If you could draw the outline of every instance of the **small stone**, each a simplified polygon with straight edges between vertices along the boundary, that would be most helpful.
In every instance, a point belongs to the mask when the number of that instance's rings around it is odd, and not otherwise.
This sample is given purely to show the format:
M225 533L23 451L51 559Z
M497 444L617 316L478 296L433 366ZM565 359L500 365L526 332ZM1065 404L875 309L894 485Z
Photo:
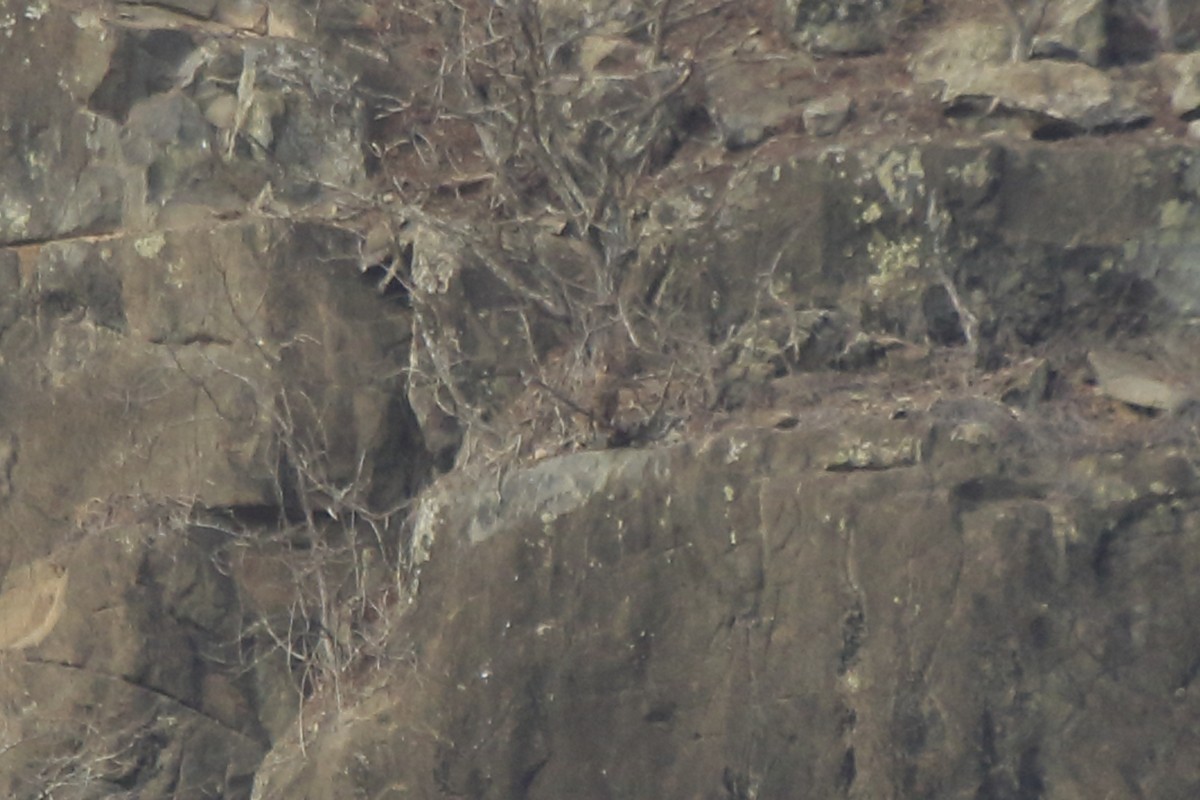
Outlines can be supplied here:
M233 28L261 33L266 33L268 5L266 0L219 0L215 15L216 20Z
M1187 127L1187 137L1195 141L1200 141L1200 120L1192 120Z
M837 133L846 124L853 107L853 101L846 95L834 95L810 103L806 106L802 114L805 130L809 133L816 136L829 136Z
M1095 376L1098 389L1106 396L1135 407L1172 412L1178 411L1191 399L1187 390L1163 366L1143 358L1113 351L1093 350L1088 353L1088 362Z

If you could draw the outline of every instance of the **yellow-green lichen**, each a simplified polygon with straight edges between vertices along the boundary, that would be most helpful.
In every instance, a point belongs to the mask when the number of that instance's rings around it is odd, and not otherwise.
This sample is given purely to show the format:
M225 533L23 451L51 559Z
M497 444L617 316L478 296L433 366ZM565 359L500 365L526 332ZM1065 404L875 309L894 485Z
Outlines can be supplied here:
M1189 224L1193 216L1193 206L1189 203L1185 203L1172 199L1162 204L1159 211L1159 229L1176 229L1181 228Z
M17 236L26 235L31 217L31 207L27 204L15 202L0 207L0 225L7 228L13 234Z
M880 235L875 235L868 244L868 254L876 269L876 273L868 277L867 282L874 297L880 297L898 282L912 277L921 267L922 238L916 235L894 240L887 239Z
M166 242L165 237L162 233L155 233L135 240L134 244L134 248L138 255L146 259L152 259L158 257L164 247Z
M952 178L959 180L966 185L977 188L983 188L991 178L992 173L986 157L982 157L959 166L954 166L947 169L947 174Z
M863 223L868 224L875 223L883 217L883 212L880 204L876 202L872 202L862 212L860 218Z

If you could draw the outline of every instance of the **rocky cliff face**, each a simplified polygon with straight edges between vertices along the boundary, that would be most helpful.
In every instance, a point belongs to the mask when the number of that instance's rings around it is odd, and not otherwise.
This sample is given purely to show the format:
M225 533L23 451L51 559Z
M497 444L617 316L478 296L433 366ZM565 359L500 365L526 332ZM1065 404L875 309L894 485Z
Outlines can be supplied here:
M0 398L0 793L13 798L972 798L976 800L1200 796L1198 720L1200 517L1200 333L1199 18L1190 2L721 2L715 0L480 3L222 0L0 3Z

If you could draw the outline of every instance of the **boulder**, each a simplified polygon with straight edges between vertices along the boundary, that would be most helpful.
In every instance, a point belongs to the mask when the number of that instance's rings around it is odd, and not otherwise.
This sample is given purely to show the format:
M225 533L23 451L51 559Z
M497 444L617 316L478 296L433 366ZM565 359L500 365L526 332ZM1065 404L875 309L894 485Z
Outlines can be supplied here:
M718 125L727 147L735 149L756 145L786 126L796 124L800 105L812 95L811 77L812 63L808 57L793 57L786 59L763 61L743 61L736 58L720 59L707 64L704 72L706 103L710 116ZM746 86L754 86L756 91L746 92Z
M1043 59L1030 61L1012 59L1014 32L1000 25L966 21L953 26L943 35L932 41L910 59L910 68L916 82L936 86L944 106L950 111L973 110L1002 111L1030 119L1034 132L1049 136L1135 126L1148 120L1152 113L1139 99L1140 86L1086 64Z
M268 12L270 4L265 0L218 0L214 13L214 19L235 29L266 33Z
M1014 33L1010 27L986 21L966 21L950 26L943 35L933 38L911 56L909 66L915 81L922 84L940 83L957 70L968 69L972 66L1002 64L1011 60L1014 44Z
M969 102L1028 116L1033 122L1035 135L1042 131L1047 135L1059 135L1059 131L1084 132L1133 126L1148 121L1151 111L1139 100L1136 86L1123 83L1107 74L1081 63L1063 63L1051 61L1027 61L1001 64L966 66L946 69L938 78L942 85L941 100L948 108Z

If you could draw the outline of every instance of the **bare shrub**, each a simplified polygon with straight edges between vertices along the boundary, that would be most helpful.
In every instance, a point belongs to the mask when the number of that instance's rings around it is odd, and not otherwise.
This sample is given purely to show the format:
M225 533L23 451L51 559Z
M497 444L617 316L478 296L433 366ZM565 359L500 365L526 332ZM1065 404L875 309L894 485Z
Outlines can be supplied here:
M376 156L391 177L393 259L382 267L381 283L402 282L416 309L414 341L422 356L414 360L410 381L426 384L436 409L478 433L492 431L496 441L512 442L512 432L496 430L496 411L485 396L525 397L538 408L527 409L526 419L550 413L550 429L529 432L535 437L588 438L588 428L611 441L624 442L649 433L655 410L668 408L685 385L678 373L666 379L681 345L695 343L695 332L670 327L676 322L627 288L630 266L639 256L643 205L637 201L640 185L670 161L698 107L692 93L695 48L704 44L675 35L689 22L727 6L716 0L656 0L567 4L538 0L511 0L497 3L412 0L395 9L396 29L429 43L426 63L415 69L423 78L408 95L380 100ZM469 365L438 305L449 280L469 269L485 270L514 306L505 310L510 342L505 360L509 374L483 376ZM632 425L617 415L622 387L627 405L642 405L645 419ZM634 377L659 385L656 397L634 397Z

